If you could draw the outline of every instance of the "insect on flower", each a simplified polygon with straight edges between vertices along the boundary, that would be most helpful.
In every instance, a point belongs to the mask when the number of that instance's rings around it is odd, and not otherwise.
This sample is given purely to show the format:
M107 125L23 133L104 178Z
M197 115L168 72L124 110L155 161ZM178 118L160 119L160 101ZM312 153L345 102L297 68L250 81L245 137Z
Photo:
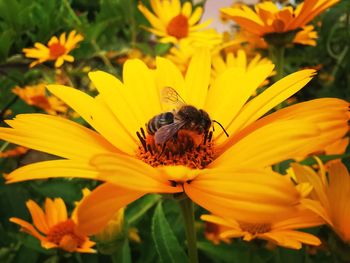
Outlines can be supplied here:
M173 137L176 141L177 133L182 130L192 131L201 136L204 135L204 143L206 142L207 138L212 136L212 132L209 130L213 123L218 123L228 137L227 133L219 122L210 119L209 114L205 111L197 108L191 105L186 104L179 94L172 87L166 87L162 89L162 98L165 103L170 103L176 105L179 109L172 112L167 112L154 116L146 125L148 134L155 136L155 144L164 144Z

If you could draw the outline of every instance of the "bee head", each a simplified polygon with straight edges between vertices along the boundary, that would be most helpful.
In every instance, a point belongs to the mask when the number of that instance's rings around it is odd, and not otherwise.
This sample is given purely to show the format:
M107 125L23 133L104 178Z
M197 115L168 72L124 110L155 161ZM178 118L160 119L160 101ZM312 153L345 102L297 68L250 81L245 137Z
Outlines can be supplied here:
M199 126L204 130L201 132L205 132L209 130L211 126L212 122L210 118L208 113L207 112L203 110L199 110L199 111L201 114L200 122Z

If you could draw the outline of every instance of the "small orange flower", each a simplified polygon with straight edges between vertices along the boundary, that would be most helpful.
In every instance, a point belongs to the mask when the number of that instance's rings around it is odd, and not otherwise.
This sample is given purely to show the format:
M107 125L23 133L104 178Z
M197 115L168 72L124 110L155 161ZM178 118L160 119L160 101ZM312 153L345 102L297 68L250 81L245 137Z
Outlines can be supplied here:
M23 51L26 57L31 58L38 59L30 64L30 67L33 67L44 62L49 61L55 61L55 67L61 67L64 61L73 62L75 58L69 54L72 50L76 48L77 44L83 40L83 35L77 34L75 30L74 30L69 33L68 38L66 38L66 33L62 33L58 39L55 35L51 38L46 46L38 42L34 43L34 48L24 48Z
M339 161L331 163L328 168L328 177L326 173L326 168L318 159L319 169L318 173L309 167L300 165L296 163L292 164L293 172L299 182L308 182L315 188L311 196L313 200L304 200L302 201L308 208L312 210L324 219L329 225L339 236L345 242L350 243L350 227L349 223L350 213L350 175L345 165Z
M27 201L26 205L31 215L33 221L33 225L21 219L13 217L9 220L21 226L21 231L28 233L41 241L41 246L47 249L59 248L69 252L94 253L95 249L90 248L96 244L90 240L86 234L79 230L79 225L75 215L75 211L73 211L72 216L68 219L66 206L61 198L57 198L53 199L47 198L45 202L45 213L38 205L38 204L31 200Z
M236 22L242 27L253 34L261 36L272 33L283 33L301 28L305 26L318 15L328 8L336 4L340 0L306 0L294 9L290 6L286 6L281 9L271 1L267 1L262 3L256 4L254 10L245 5L241 5L220 9L223 13Z
M27 86L23 88L18 87L18 86L12 89L12 92L19 96L19 97L29 105L35 106L44 110L49 114L53 115L57 115L59 113L65 113L68 109L66 105L60 100L54 96L48 96L46 93L46 84L41 83L37 85L31 86Z
M303 27L302 30L297 33L292 41L292 43L297 44L313 46L316 46L316 41L318 37L317 30L316 32L314 26L310 25ZM250 48L255 49L267 49L268 45L264 38L257 35L251 33L245 30L240 30L237 36L240 39L248 44Z
M278 245L281 246L294 249L300 249L303 243L316 246L321 244L320 240L316 237L310 234L295 230L295 229L312 227L324 224L323 220L315 214L304 208L302 208L294 213L287 216L283 219L277 219L273 221L265 222L250 223L238 221L232 218L227 219L212 215L204 215L201 217L204 221L209 222L219 231L216 234L216 239L214 239L217 243L221 240L226 242L231 238L236 238L241 237L246 241L250 241L257 238L266 240Z
M29 149L25 147L21 146L18 146L14 148L3 152L0 152L0 158L4 158L13 157L19 156L25 154Z

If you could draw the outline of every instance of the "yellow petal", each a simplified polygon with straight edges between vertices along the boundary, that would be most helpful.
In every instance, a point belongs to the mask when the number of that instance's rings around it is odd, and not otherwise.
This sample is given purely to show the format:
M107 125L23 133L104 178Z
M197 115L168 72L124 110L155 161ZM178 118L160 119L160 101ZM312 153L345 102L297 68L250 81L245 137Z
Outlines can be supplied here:
M330 214L333 223L337 231L344 240L345 241L350 241L350 229L349 225L350 207L349 203L350 199L350 178L349 174L345 165L340 162L336 162L331 164L329 168L329 185L327 189L327 193L328 199L331 205L330 208Z
M188 22L190 26L191 26L197 23L200 19L203 13L203 8L199 7L197 7L192 14Z
M166 29L164 23L157 17L147 9L144 5L140 4L139 3L138 8L140 11L144 15L154 28L159 29L157 30L164 31Z
M213 86L209 89L208 97L204 109L209 113L211 118L219 122L227 129L234 118L246 102L256 90L259 86L270 74L275 66L271 65L260 65L248 72L242 67L233 67L229 68L217 77ZM217 136L222 134L221 130L218 134Z
M261 235L261 239L262 238L273 241L279 245L285 247L295 249L299 249L302 247L302 243L306 243L305 244L317 246L321 244L321 242L317 237L310 234L298 231L286 230L284 231L277 231L265 233Z
M34 201L30 200L26 202L26 205L30 213L34 224L36 228L40 231L45 234L48 232L49 228L46 221L45 215L43 211Z
M127 103L130 101L130 92L117 78L110 74L101 71L89 72L89 77L99 92L102 99L113 113L116 118L120 121L120 129L124 130L132 137L136 138L136 133L144 123L137 118L137 112L134 111L134 108L138 106L133 104L131 105Z
M348 124L349 116L348 111L349 103L341 99L329 98L322 98L296 104L277 111L253 123L240 132L230 143L232 143L243 136L245 136L256 129L272 122L279 120L301 120L316 124L320 130L320 135L317 141L313 143L314 151L323 151L329 145L341 139L347 132L349 128ZM241 115L239 115L237 119L239 119ZM235 123L240 121L235 120Z
M22 230L23 231L37 238L37 239L42 241L45 240L45 237L40 234L32 225L25 221L21 219L12 217L8 220L21 226Z
M149 68L140 60L136 59L128 60L124 63L123 72L123 81L130 96L126 98L129 105L135 104L137 105L133 108L136 112L138 119L140 122L140 126L146 123L154 116L161 112L160 96L159 92L154 76Z
M42 179L62 177L74 178L97 179L98 173L95 168L89 165L85 162L72 160L56 160L50 161L40 162L28 165L23 166L15 170L9 174L5 176L7 183L12 183L24 181L29 180Z
M192 11L192 7L191 3L187 1L187 2L184 3L182 7L182 14L186 16L187 17L189 17L191 15Z
M296 210L295 206L299 201L300 196L289 179L264 170L257 170L237 168L235 169L211 169L204 170L193 180L184 184L184 188L187 195L195 202L209 211L217 215L245 222L268 221L279 217L283 217L287 211L292 212Z
M46 220L48 224L49 228L50 228L61 222L58 217L58 213L57 209L53 200L49 198L46 198L45 201L45 210Z
M321 177L309 167L308 166L304 166L297 163L292 163L291 166L296 177L298 182L308 182L312 185L315 192L322 205L328 210L330 205L327 197L325 193L325 186L322 181Z
M270 110L291 96L305 86L312 78L315 72L314 70L303 70L298 72L291 74L280 80L267 89L262 93L256 97L246 104L237 117L228 128L227 130L229 134L235 134L239 131L246 127L265 114ZM234 136L229 139L226 144L229 145L233 143Z
M76 89L60 85L48 85L48 90L58 97L75 110L80 115L98 132L117 148L129 154L133 154L137 146L134 139L123 129L117 119L113 115L111 111L103 104L95 99L92 98L88 95Z
M217 167L222 166L226 167L245 166L253 165L256 167L266 167L284 160L295 158L306 152L313 152L313 147L312 142L314 142L318 139L319 131L318 127L314 124L301 121L292 120L288 121L278 121L271 123L256 130L240 140L210 164L210 167Z
M184 99L185 99L186 103L194 106L200 109L204 108L204 105L207 95L209 83L211 67L209 50L203 48L196 52L193 56L188 68L185 79L186 90L185 88L186 95Z
M183 77L180 71L170 60L159 57L157 57L156 60L156 65L157 67L155 73L156 73L156 77L158 88L161 95L162 88L166 87L170 87L174 89L178 92L180 96L184 98L185 96L185 82ZM170 106L174 107L174 104Z
M259 201L268 203L272 205L292 205L298 202L300 195L290 180L275 173L258 169L236 168L230 169L218 168L203 171L189 184L202 189L207 189L207 193L210 194L223 196L238 200L243 199L247 201L256 202L257 200L257 196L259 196Z
M106 225L110 219L112 219L116 212L117 211L145 194L145 192L141 192L124 189L110 183L106 183L101 185L94 190L86 197L83 200L78 206L77 215L78 220L77 225L77 230L81 233L87 235L91 235L96 234L102 230Z
M151 193L173 193L182 191L181 187L173 187L169 181L167 176L162 175L158 170L137 159L121 155L113 154L103 154L101 155L96 155L91 161L91 165L95 167L99 172L98 179L114 184L121 187L135 191L139 191Z
M12 128L0 128L0 138L16 144L66 158L77 159L83 160L88 159L94 154L114 151L118 151L102 137L96 133L78 124L66 119L60 117L41 114L20 114L22 115L17 115L15 119L6 121Z
M64 202L61 198L55 198L54 201L55 208L57 212L57 221L62 222L67 220L68 218L67 214L67 210L66 206Z

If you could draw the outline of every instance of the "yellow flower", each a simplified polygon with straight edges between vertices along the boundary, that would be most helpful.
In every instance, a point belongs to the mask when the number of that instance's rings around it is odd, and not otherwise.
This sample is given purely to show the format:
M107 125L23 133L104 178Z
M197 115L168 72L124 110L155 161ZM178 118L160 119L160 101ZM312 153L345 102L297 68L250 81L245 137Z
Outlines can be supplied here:
M203 23L198 23L203 13L203 8L197 7L192 13L192 4L188 1L181 5L180 0L150 0L151 6L154 13L150 12L145 6L140 3L138 6L139 9L151 24L152 28L146 28L152 33L161 38L160 41L167 43L169 42L176 43L180 40L185 39L189 39L191 42L204 44L210 46L220 44L222 36L213 29L204 29L212 22L209 20Z
M328 168L328 177L326 174L326 170L322 163L318 160L320 171L317 173L309 167L300 165L296 163L292 164L293 172L299 182L309 182L315 188L312 194L313 200L304 200L305 205L323 218L334 230L343 241L349 243L350 241L350 227L349 223L350 213L350 176L345 165L340 162L341 161L331 163Z
M247 72L251 71L252 70L260 65L272 65L272 62L267 58L262 58L261 55L257 54L248 62L248 60L247 55L245 51L241 49L240 49L236 52L236 56L235 54L231 52L226 54L226 56L224 59L219 53L212 57L212 66L213 70L212 73L215 80L221 73L222 73L229 68L234 67L239 67L243 69Z
M80 231L78 223L73 210L73 216L68 219L66 206L64 202L61 198L49 199L51 198L46 198L45 205L45 213L39 206L39 205L32 200L27 201L26 205L31 215L34 226L31 224L21 219L13 217L9 220L21 226L21 230L31 235L40 240L42 247L48 249L55 248L59 248L69 252L93 253L95 250L90 248L96 244L89 240L88 236L83 232Z
M196 203L215 214L226 217L237 216L237 220L245 222L255 222L256 218L267 221L296 210L303 197L290 180L265 168L282 161L313 152L344 136L343 126L347 126L349 103L338 99L321 99L301 104L297 104L263 117L276 106L299 90L311 80L315 70L303 70L285 77L251 100L252 92L273 72L273 64L260 65L246 72L241 68L229 68L217 77L212 86L208 90L211 67L209 50L198 50L191 61L185 77L168 59L156 58L156 70L150 70L141 60L128 60L124 65L122 82L113 76L103 72L91 72L89 76L99 92L98 96L94 98L76 89L59 85L51 85L47 88L74 109L95 131L59 117L40 114L23 114L5 122L12 128L0 128L0 138L11 142L58 156L62 159L32 164L17 169L6 177L8 182L15 182L52 177L78 177L106 181L84 199L78 210L78 218L85 223L81 228L87 233L94 234L100 231L119 209L148 193L184 193ZM171 87L190 105L207 112L212 120L220 122L230 136L226 137L225 132L218 126L203 133L197 127L180 129L175 140L170 138L163 146L155 143L154 135L144 127L153 117L175 108L159 97L165 87Z
M76 48L77 44L83 40L83 35L77 34L74 30L69 33L68 38L66 38L66 33L62 33L58 39L55 35L51 38L46 46L38 42L34 43L34 48L24 48L23 51L26 57L31 58L38 59L30 64L30 67L33 67L39 64L43 63L47 61L55 61L55 67L61 67L64 61L73 62L75 58L69 54L72 50Z
M277 219L265 222L253 223L249 223L237 221L233 218L223 218L213 215L202 215L201 219L216 225L219 230L217 234L217 238L226 242L231 238L237 238L241 237L246 241L250 241L257 238L266 240L281 246L294 249L299 249L302 247L302 243L317 246L321 244L321 241L316 237L307 233L295 230L295 229L306 228L322 225L324 222L321 218L310 211L305 209L301 209L294 213L287 216L283 219Z
M24 101L29 105L35 106L44 110L49 114L53 115L57 115L59 113L65 113L67 110L67 106L60 100L54 96L48 96L46 92L46 84L41 83L37 85L23 87L25 88L16 87L12 89L12 92L20 97Z
M290 6L280 8L272 2L268 1L261 3L255 5L255 11L248 7L249 6L242 5L220 9L222 12L236 22L246 30L253 34L261 36L272 33L282 33L297 30L305 26L318 15L328 8L340 1L338 0L306 0L294 9Z
M189 41L180 41L178 45L171 48L168 53L165 57L166 58L170 60L179 68L183 75L185 75L190 61L196 49Z

